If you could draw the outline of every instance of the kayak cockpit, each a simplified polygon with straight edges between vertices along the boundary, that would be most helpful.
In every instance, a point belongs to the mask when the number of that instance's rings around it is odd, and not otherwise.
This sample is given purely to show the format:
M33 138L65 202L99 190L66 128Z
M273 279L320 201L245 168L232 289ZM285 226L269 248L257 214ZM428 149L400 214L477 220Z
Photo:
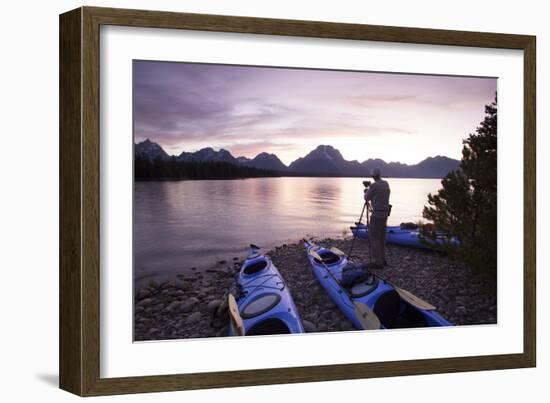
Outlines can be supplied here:
M289 328L283 320L276 318L269 318L253 325L246 333L247 336L258 335L263 335L286 334L290 334L291 332Z
M317 252L318 254L321 258L323 263L328 266L338 263L341 261L342 257L329 250L324 250L320 252ZM321 264L321 262L317 258L313 258L313 259L317 264Z
M381 323L384 327L389 329L404 328L427 327L428 323L424 315L419 310L402 300L396 290L389 290L380 295L374 305L373 310L378 317Z
M245 265L242 270L243 274L247 275L251 275L259 273L267 267L268 263L266 259L259 259L261 260L256 260L250 263Z

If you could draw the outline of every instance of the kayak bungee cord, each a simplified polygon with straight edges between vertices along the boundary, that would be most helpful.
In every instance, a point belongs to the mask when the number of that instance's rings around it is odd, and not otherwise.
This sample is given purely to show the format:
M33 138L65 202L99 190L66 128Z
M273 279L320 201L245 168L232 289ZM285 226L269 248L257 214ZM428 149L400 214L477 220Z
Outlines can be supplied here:
M286 284L279 275L275 274L264 274L248 282L241 285L243 289L243 294L245 298L259 288L274 289L280 291L284 290ZM265 285L263 285L274 277L278 277L281 281L275 283L282 286L280 287ZM249 287L248 285L256 280L261 277L268 277L264 281L259 284L251 284ZM252 288L249 290L246 288Z
M353 298L346 288L342 286L340 282L325 263L322 257L310 246L308 252L315 262L319 262L336 284L340 286L340 288L354 307L354 311L358 321L365 330L374 330L380 328L380 321L377 316L365 303L357 301ZM304 241L311 245L306 239Z
M380 328L380 321L374 312L368 308L366 304L354 300L346 289L342 286L343 291L353 305L355 309L355 313L357 317L362 326L366 330L374 330ZM324 262L321 256L317 254L317 252L312 250L310 253L312 257L316 260L318 260L325 269L336 283L341 285L341 283L337 280L328 267Z

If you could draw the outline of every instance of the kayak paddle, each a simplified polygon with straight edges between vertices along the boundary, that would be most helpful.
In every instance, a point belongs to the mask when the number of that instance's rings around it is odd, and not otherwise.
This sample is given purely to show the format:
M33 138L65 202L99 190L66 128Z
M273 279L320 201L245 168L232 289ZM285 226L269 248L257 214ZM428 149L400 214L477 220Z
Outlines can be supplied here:
M239 312L239 310L234 296L230 293L228 296L228 302L230 321L230 325L233 329L233 333L239 336L244 336L244 324Z
M412 293L397 286L393 283L381 277L374 273L370 273L376 277L384 281L393 286L402 299L410 304L415 307L422 310L436 310L436 307L413 294ZM341 256L346 256L342 251L335 247L331 247L330 250L334 253Z
M354 306L355 313L358 320L361 324L365 330L371 330L380 329L380 320L372 310L365 304L359 301L355 301L347 291L335 277L328 267L324 262L320 255L315 251L310 249L309 253L312 257L320 262L323 266L327 272L332 278L340 287L348 297Z

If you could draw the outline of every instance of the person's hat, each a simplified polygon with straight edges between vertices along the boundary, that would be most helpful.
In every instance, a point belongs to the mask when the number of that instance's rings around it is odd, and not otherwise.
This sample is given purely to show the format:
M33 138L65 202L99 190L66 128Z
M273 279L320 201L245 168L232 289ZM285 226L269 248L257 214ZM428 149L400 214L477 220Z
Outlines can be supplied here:
M376 168L372 168L374 169L371 169L371 176L374 177L381 176L381 172L380 169Z

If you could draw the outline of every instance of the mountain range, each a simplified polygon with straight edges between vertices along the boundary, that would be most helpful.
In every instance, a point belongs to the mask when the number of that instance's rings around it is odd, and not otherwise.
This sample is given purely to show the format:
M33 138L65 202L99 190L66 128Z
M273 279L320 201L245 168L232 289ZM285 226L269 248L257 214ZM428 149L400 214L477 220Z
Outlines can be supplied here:
M386 162L380 159L368 159L362 162L355 160L349 161L344 159L340 152L330 145L320 145L305 156L297 159L287 166L274 154L263 152L252 159L242 156L236 158L228 151L224 149L217 151L210 147L194 152L183 152L177 156L170 156L163 150L161 146L148 139L134 145L134 150L136 157L145 158L152 162L156 159L167 160L174 158L178 161L189 162L223 162L241 166L245 166L260 169L280 172L283 176L286 174L296 176L302 174L308 176L337 176L368 177L372 168L379 168L384 177L427 178L442 178L451 171L458 169L460 161L443 156L429 157L417 164L410 165L397 162Z

